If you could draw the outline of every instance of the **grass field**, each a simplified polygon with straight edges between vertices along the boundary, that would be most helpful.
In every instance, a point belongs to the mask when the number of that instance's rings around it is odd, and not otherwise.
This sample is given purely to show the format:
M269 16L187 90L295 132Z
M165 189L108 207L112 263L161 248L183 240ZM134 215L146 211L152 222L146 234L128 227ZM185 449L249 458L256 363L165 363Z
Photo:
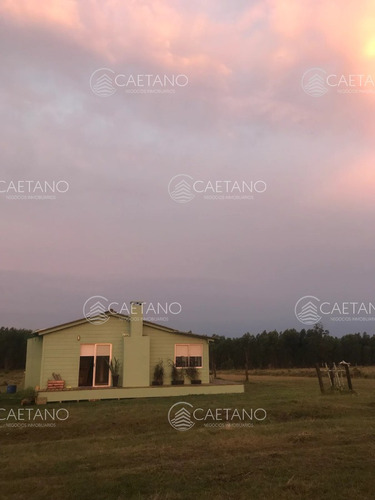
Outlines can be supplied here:
M201 408L265 408L268 417L250 428L205 428L200 423L184 433L174 430L167 421L168 410L179 398L55 404L48 405L49 411L62 407L69 410L71 416L65 421L56 423L56 427L36 428L9 428L0 420L0 499L101 499L105 500L152 499L268 499L373 499L375 488L375 379L361 378L352 380L356 393L335 393L321 396L316 378L267 374L262 376L253 375L244 395L193 396L183 399ZM0 409L20 408L15 396L0 394ZM220 373L223 378L239 375Z

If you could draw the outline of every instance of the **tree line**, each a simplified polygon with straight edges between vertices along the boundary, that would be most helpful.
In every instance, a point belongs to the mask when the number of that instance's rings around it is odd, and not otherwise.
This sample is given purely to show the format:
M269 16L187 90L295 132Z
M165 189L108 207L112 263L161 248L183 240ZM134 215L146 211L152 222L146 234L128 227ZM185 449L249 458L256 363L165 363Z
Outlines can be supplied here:
M211 370L220 369L243 369L282 368L303 368L312 367L317 363L338 363L343 360L352 364L365 366L375 364L375 335L370 336L366 333L347 334L339 338L330 336L329 331L324 329L320 323L309 329L303 329L299 331L292 329L288 329L282 332L274 331L269 332L264 331L255 335L249 332L238 338L230 338L223 336L213 336L215 340L211 345Z
M340 338L331 336L328 330L325 330L320 323L309 329L298 330L288 329L282 332L274 331L255 334L245 333L242 337L232 338L214 335L214 341L210 346L211 353L210 358L211 370L222 369L300 368L312 367L317 363L337 363L343 360L352 364L362 366L375 365L375 336L364 333L347 334ZM33 335L32 330L0 327L0 370L21 369L25 368L27 339Z
M26 359L26 353L27 339L32 336L32 330L0 327L0 369L8 370L17 369L22 369L25 367Z

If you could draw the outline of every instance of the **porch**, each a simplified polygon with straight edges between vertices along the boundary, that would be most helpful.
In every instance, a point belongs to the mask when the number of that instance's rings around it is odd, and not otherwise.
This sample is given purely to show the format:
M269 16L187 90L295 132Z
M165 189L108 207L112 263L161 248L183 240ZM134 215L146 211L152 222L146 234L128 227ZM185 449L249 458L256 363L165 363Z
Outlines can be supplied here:
M50 391L46 390L38 391L37 400L37 404L44 404L50 402L87 401L106 400L159 397L170 397L209 394L238 394L244 392L244 384L231 383L218 381L210 384L189 384L170 386L127 387L91 388L76 388Z

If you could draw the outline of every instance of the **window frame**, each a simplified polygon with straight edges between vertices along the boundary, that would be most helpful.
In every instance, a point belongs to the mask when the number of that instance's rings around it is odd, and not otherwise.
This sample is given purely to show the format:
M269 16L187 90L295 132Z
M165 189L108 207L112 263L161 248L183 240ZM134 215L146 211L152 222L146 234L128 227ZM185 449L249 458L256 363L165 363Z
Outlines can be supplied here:
M109 346L110 353L109 356L109 362L111 362L112 358L112 344L108 342L106 342L92 343L84 342L80 344L80 350L79 363L80 361L81 355L81 351L83 346L93 346L94 348L94 356L93 354L94 362L93 369L92 386L89 387L98 388L106 388L111 387L112 383L112 376L111 371L108 367L109 374L108 381L108 385L98 384L95 383L96 377L96 371L97 347L100 346ZM79 385L79 380L78 382L78 387Z
M183 369L191 367L190 362L190 358L192 357L197 358L195 357L200 357L201 359L201 364L198 366L193 366L198 369L202 369L203 367L203 353L204 355L203 343L195 344L177 343L175 344L174 353L174 363L177 369ZM187 357L187 365L185 366L177 366L176 359L177 361L177 349L180 345L181 346L187 347L188 355L186 356L178 356L181 357ZM197 347L198 345L201 350L201 356L191 356L190 353L190 347L192 346Z

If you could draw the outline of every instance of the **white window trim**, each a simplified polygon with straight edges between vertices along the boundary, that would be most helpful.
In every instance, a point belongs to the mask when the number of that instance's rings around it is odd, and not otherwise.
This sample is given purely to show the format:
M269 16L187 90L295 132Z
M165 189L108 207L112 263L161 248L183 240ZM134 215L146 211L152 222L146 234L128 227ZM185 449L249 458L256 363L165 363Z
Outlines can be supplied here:
M109 370L108 384L106 385L101 385L103 384L97 385L95 384L96 374L96 364L97 350L97 346L103 346L101 345L110 346L110 353L109 358L111 363L112 357L112 344L108 343L89 343L85 342L80 345L87 345L94 346L94 357L93 378L93 383L92 387L99 387L104 388L113 386L112 385L112 377L111 370Z
M201 364L200 366L196 366L195 368L199 369L203 368L203 354L204 350L203 347L203 343L201 344L187 344L177 343L179 344L175 344L174 355L174 362L176 366L176 359L177 350L177 346L187 346L188 348L188 366L186 367L175 367L180 370L187 368L190 366L189 360L190 360L189 346L199 346L202 350L201 361L202 359Z

